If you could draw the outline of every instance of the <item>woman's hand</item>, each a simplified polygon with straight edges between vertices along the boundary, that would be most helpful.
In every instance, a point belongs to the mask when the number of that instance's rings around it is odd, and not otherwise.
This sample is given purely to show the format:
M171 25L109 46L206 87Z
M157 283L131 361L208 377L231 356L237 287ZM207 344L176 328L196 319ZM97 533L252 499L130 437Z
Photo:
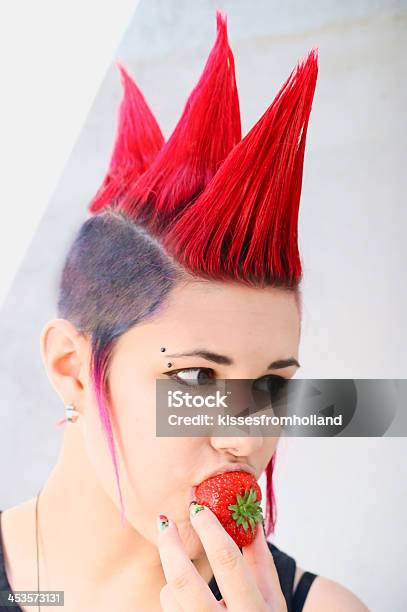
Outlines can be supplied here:
M160 601L164 612L210 612L230 610L232 612L287 612L286 602L281 590L277 572L272 555L268 547L261 525L259 526L255 540L249 545L243 548L243 556L236 544L208 507L199 506L204 509L193 514L194 504L190 508L191 522L204 547L223 599L217 601L208 585L198 572L186 553L174 522L169 519L167 527L159 531L158 546L162 564L167 583L160 591Z

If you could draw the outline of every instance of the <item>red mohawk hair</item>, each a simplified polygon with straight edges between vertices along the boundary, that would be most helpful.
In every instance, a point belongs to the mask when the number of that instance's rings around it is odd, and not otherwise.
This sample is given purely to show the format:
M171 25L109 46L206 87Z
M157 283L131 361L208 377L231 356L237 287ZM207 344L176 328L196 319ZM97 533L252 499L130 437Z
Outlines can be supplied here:
M182 115L171 136L151 166L140 178L121 201L119 208L139 223L146 223L151 231L164 229L175 214L191 203L202 191L232 149L241 140L241 129L239 103L235 77L233 55L228 43L226 18L217 11L217 38L208 58L201 77L188 99Z
M162 241L179 262L197 275L220 280L231 278L258 285L297 286L301 276L301 265L297 241L297 227L307 129L317 77L317 52L314 48L305 60L300 61L284 84L269 108L241 142L235 147L199 198L174 219L172 224L162 236Z
M159 126L140 90L123 65L117 62L120 72L124 95L119 109L117 135L107 174L101 186L88 207L89 213L96 213L109 205L114 206L122 195L139 177L150 165L163 145L164 139Z

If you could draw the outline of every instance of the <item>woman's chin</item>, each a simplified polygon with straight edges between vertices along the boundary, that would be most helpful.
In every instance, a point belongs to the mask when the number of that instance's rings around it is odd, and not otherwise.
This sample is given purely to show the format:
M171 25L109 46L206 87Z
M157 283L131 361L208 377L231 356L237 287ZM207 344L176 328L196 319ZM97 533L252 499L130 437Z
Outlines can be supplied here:
M202 556L203 553L205 552L201 541L190 523L183 525L179 525L178 529L179 533L181 539L185 549L190 559L196 559Z

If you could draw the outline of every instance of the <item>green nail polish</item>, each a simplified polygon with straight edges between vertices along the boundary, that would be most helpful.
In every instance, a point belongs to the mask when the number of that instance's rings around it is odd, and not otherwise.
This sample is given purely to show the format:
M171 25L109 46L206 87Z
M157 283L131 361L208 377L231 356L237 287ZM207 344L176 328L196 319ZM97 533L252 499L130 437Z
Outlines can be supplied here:
M201 511L204 510L204 506L199 504L192 504L190 508L191 515L194 516Z
M157 519L157 525L159 530L162 531L169 527L169 522L168 518L164 515L160 514L158 518Z

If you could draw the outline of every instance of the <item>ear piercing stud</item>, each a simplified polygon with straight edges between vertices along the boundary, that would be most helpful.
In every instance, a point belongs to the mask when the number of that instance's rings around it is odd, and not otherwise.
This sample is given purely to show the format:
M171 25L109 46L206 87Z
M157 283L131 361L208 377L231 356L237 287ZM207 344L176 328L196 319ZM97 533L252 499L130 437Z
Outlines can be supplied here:
M74 408L74 405L67 405L66 407L65 405L66 419L67 421L72 423L76 422L78 418L80 413Z

